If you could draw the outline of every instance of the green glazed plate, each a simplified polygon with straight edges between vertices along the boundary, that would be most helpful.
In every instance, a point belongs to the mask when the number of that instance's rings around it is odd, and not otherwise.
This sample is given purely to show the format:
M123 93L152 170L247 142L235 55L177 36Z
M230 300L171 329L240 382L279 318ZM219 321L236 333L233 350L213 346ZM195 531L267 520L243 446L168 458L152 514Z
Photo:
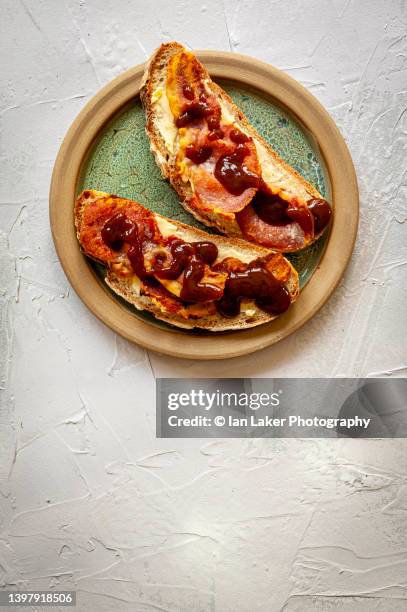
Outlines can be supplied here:
M147 208L166 216L211 232L209 228L201 224L179 204L177 194L162 176L149 149L149 142L145 132L145 118L139 97L107 123L91 150L83 165L78 186L78 193L85 189L95 189L138 201ZM247 117L249 121L280 156L308 181L315 186L322 195L330 200L331 191L328 177L316 142L295 117L291 115L260 93L238 83L216 79ZM323 236L309 247L297 253L286 255L299 273L300 288L304 287L316 269L323 253L328 235L327 231ZM135 314L161 327L171 327L158 321L147 313L139 311L114 294L116 298ZM99 277L104 280L104 267L92 263Z

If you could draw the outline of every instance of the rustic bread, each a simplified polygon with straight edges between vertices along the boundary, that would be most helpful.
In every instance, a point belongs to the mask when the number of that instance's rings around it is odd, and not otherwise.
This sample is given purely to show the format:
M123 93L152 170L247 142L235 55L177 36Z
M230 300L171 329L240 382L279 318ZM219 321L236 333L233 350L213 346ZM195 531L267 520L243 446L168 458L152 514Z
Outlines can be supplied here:
M164 310L154 297L148 294L148 288L143 288L143 283L135 283L136 277L124 278L115 273L112 268L107 267L105 280L108 286L117 294L140 310L145 310L151 313L157 318L175 326L190 329L195 327L205 329L209 331L219 331L243 329L263 324L276 318L257 308L253 301L242 303L241 313L233 318L225 318L217 312L213 315L195 318L186 318L176 313L169 313ZM207 233L195 228L174 220L166 218L156 213L152 213L161 232L165 231L171 235L175 235L187 242L209 240L218 246L220 260L227 256L232 256L247 263L257 258L270 255L270 250L235 238L227 238ZM81 231L83 214L86 207L100 199L109 198L109 194L92 190L85 190L77 199L75 206L75 224L79 242L81 242ZM292 303L297 298L299 291L298 274L289 262L280 254L276 253L276 274L284 270L287 280L283 283L290 294ZM83 252L92 258L91 253ZM121 199L124 203L130 200Z

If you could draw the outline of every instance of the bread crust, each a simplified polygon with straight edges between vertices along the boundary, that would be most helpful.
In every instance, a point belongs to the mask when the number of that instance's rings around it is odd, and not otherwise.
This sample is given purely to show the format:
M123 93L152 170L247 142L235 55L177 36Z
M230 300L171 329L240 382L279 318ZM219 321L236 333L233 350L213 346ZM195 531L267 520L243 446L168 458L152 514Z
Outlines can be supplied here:
M138 295L132 283L132 279L123 278L114 273L111 269L107 268L105 283L117 294L140 310L145 310L153 314L156 318L178 327L188 329L199 328L214 332L243 329L266 323L276 318L255 307L255 315L242 312L237 316L229 319L222 316L217 312L213 315L191 319L186 319L176 313L163 312L163 310L150 296L143 294ZM271 254L269 249L235 238L228 238L207 233L201 230L172 219L165 218L157 213L152 213L157 221L165 221L176 227L178 232L187 241L209 240L215 243L219 249L232 247L247 257L250 253L250 258L254 259ZM110 194L93 190L84 190L78 197L75 204L74 213L75 226L79 243L84 208L99 199L109 197ZM290 267L290 275L285 285L290 294L291 302L295 301L299 293L298 274L291 264L286 260ZM86 255L91 258L90 254L82 250Z
M161 45L152 55L146 67L142 82L140 96L146 116L146 132L149 138L151 150L164 178L168 179L180 197L180 204L198 220L205 225L216 228L227 236L245 239L234 214L222 215L203 210L196 205L193 196L193 191L189 183L185 183L175 171L175 159L176 155L169 152L158 126L157 118L154 111L153 94L156 89L161 86L165 89L167 64L170 58L185 49L182 45L176 42L169 42ZM267 154L280 169L289 174L291 178L299 183L306 193L308 199L324 197L307 181L278 155L273 149L259 134L249 122L243 113L234 103L228 94L218 85L212 81L207 69L203 65L203 72L208 85L218 100L223 102L234 117L236 122L258 143L263 147ZM301 248L308 246L322 235L324 230L305 243ZM286 249L285 252L299 250L298 248Z

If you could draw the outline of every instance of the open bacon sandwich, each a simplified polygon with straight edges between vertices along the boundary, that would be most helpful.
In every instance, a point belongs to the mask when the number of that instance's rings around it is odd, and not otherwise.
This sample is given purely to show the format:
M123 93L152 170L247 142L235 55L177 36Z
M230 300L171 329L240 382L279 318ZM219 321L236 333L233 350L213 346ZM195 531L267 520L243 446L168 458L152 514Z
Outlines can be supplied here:
M211 79L207 70L192 53L175 41L160 46L148 63L140 95L146 114L146 130L150 140L152 151L164 177L168 179L179 195L182 205L200 221L232 237L238 237L281 252L294 252L306 247L318 238L330 223L332 211L329 204L316 189L280 158L251 125L225 92Z
M149 311L157 318L179 327L188 328L202 328L212 331L248 328L271 320L288 309L299 293L298 274L283 254L238 239L212 235L174 220L168 219L145 208L137 202L93 190L85 190L77 199L75 206L75 221L78 239L84 254L106 266L106 283L116 293L139 309Z

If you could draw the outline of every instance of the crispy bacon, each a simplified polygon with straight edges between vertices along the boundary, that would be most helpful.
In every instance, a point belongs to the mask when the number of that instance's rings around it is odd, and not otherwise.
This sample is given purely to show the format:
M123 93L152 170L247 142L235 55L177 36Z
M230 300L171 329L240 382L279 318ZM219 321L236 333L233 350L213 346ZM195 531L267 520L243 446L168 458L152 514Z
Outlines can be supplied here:
M281 253L277 252L270 252L269 254L261 258L262 265L270 272L272 273L275 278L281 282L286 282L289 278L291 274L291 266ZM242 272L247 269L248 265L240 260L233 257L227 257L216 264L213 269L218 272L230 273L231 272Z

